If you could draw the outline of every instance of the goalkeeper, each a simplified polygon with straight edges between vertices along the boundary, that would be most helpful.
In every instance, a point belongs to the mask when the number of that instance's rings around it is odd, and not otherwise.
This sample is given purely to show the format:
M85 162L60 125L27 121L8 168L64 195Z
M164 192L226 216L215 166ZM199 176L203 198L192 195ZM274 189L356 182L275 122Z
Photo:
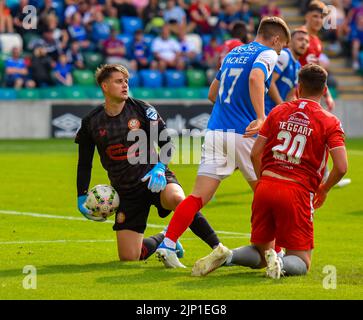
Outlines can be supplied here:
M144 239L144 234L151 205L156 207L161 218L167 217L185 197L184 193L173 172L170 171L167 165L171 157L173 147L170 138L167 134L165 123L154 108L150 104L128 97L128 84L129 74L127 69L121 65L109 64L98 68L96 72L96 80L103 92L106 101L82 119L82 123L76 137L75 142L79 145L77 175L78 210L88 219L101 222L106 220L101 217L95 217L84 207L91 178L92 163L95 147L97 148L103 168L107 171L110 182L120 196L120 205L115 217L113 228L116 232L119 259L123 261L144 260L153 254L164 238L165 231ZM191 230L213 249L219 244L219 239L203 215L198 213L190 226ZM183 249L179 243L179 257L183 256ZM161 151L159 155L154 146L157 143ZM146 144L142 141L145 136Z

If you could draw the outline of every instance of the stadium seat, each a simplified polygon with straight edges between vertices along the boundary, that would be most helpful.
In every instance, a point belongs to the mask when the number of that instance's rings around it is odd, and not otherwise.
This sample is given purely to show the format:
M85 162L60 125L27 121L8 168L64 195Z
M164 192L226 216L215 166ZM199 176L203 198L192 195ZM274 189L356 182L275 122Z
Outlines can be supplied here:
M171 99L180 98L177 96L177 92L175 89L167 88L159 88L154 91L155 93L155 98L158 99Z
M188 86L191 87L202 87L206 86L207 82L206 75L202 70L189 69L186 73Z
M105 22L109 24L111 28L119 33L120 31L120 23L118 19L116 18L109 17L105 17L104 20Z
M143 24L141 19L137 17L133 17L123 16L121 19L122 32L124 33L133 35L137 29L143 29Z
M209 87L202 87L204 88L200 88L200 98L203 99L208 99Z
M96 70L96 68L100 66L103 62L103 55L99 53L93 52L85 52L84 55L86 69L87 68L91 70Z
M23 41L20 35L15 33L3 33L5 34L0 34L0 43L1 51L6 54L6 53L10 54L12 50L13 47L17 47L20 48L21 52L23 49Z
M151 34L144 34L144 40L149 49L151 48L152 41L155 39L155 36Z
M164 74L165 78L165 82L167 87L175 88L180 87L184 87L186 84L186 79L185 74L183 71L171 70L167 70Z
M140 85L140 78L138 73L134 71L130 70L129 73L130 74L129 81L129 87L132 88L139 87Z
M201 97L201 93L199 88L190 88L186 87L184 88L180 88L176 89L177 91L177 95L175 95L179 98L188 99L200 99Z
M87 98L86 89L82 87L73 86L71 87L62 87L62 89L61 90L64 95L65 98L70 99L85 99Z
M74 83L77 85L93 85L95 84L94 75L92 71L88 70L75 70L72 72Z
M129 34L126 34L122 33L124 34L119 34L117 37L117 39L121 40L125 46L126 50L126 55L129 59L132 55L132 51L133 39L134 39L133 35Z
M153 88L157 88L162 87L162 75L160 71L154 70L143 70L139 72L142 84L144 87Z
M37 89L19 89L21 90L17 90L16 93L18 99L39 99L40 95L39 90Z
M99 99L103 100L104 98L103 93L100 87L96 86L90 86L88 87L84 87L84 89L88 98L93 99Z
M63 87L58 87L58 86L56 87L48 87L39 89L40 93L40 97L43 99L64 99L65 97L61 89Z
M12 100L16 99L16 90L11 88L0 88L0 100Z
M155 94L155 90L154 90L147 88L135 88L131 90L131 93L134 98L141 99L152 99L156 98Z

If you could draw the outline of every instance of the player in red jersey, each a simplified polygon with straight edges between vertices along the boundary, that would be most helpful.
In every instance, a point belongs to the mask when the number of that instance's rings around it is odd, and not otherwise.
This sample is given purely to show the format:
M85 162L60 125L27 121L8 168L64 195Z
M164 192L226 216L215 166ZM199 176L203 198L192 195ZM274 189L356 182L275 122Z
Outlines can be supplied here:
M301 66L311 63L320 64L319 59L322 53L323 49L322 43L318 35L323 26L324 19L328 12L328 10L326 6L323 2L314 0L309 5L305 17L305 26L303 26L307 31L309 35L309 46L306 52L299 60ZM333 110L335 106L335 103L328 89L325 95L324 94L326 104L329 111Z
M233 26L231 32L231 39L226 40L221 46L221 53L219 58L219 62L218 69L219 69L225 56L233 49L236 47L244 44L247 43L247 29L246 24L242 21L238 21L233 24Z
M281 104L273 109L267 118L252 149L251 158L259 181L256 187L252 208L252 224L251 241L252 245L235 249L231 251L221 244L208 256L197 261L193 268L192 274L197 276L205 275L224 264L236 264L253 268L260 268L267 266L266 272L269 277L278 278L282 275L304 275L309 270L311 262L311 252L314 246L313 239L313 217L314 209L318 208L324 203L328 192L347 172L347 159L343 132L340 122L334 115L323 109L319 103L326 90L327 73L320 65L308 64L300 70L297 93L300 99ZM333 168L327 180L321 183L329 152L333 161ZM275 244L287 249L284 258L278 258L273 248Z
M320 60L323 49L322 43L318 36L319 31L323 28L323 22L324 18L328 12L328 10L326 6L323 2L314 0L309 4L305 18L306 23L303 27L308 31L310 40L309 46L305 54L300 59L301 67L308 63L313 63L320 64ZM328 88L326 95L324 95L327 108L330 112L335 108L335 103ZM338 182L337 187L343 187L351 183L351 179L345 178ZM328 176L329 172L328 166L326 169L324 180Z

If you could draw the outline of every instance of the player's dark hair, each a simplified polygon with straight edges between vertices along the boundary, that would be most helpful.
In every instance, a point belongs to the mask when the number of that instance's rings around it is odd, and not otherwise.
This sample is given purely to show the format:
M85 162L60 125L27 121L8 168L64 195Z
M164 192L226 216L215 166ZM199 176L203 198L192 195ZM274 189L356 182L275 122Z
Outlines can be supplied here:
M96 81L99 86L112 75L113 72L121 72L125 77L129 78L129 73L127 69L123 66L119 64L106 64L99 67L98 67L95 73Z
M298 78L299 83L304 94L309 95L317 96L318 95L322 95L327 82L327 77L328 75L326 70L322 67L316 64L311 63L306 65L300 70Z
M261 35L264 39L268 40L277 35L281 35L285 37L288 43L291 39L290 31L286 23L283 19L279 17L274 16L272 17L266 17L261 20L257 33L257 35Z
M246 24L242 21L238 21L234 23L231 32L231 37L234 38L240 39L243 43L247 43L247 29Z
M314 1L311 1L306 10L306 13L317 11L318 12L324 16L327 14L327 8L325 4L321 1L317 0L312 0Z

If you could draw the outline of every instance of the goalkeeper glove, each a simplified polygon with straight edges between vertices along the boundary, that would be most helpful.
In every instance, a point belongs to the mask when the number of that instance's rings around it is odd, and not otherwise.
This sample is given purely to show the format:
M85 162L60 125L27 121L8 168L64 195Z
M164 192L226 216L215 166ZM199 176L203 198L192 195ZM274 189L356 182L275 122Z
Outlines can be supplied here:
M165 172L166 168L165 164L159 162L140 180L144 182L149 179L148 187L151 191L156 193L161 191L165 189L167 182L166 183Z
M102 222L106 221L106 218L93 216L91 211L85 207L85 203L87 198L87 195L80 195L82 196L78 196L77 201L78 209L82 214L83 216L89 220L97 221L98 222Z

